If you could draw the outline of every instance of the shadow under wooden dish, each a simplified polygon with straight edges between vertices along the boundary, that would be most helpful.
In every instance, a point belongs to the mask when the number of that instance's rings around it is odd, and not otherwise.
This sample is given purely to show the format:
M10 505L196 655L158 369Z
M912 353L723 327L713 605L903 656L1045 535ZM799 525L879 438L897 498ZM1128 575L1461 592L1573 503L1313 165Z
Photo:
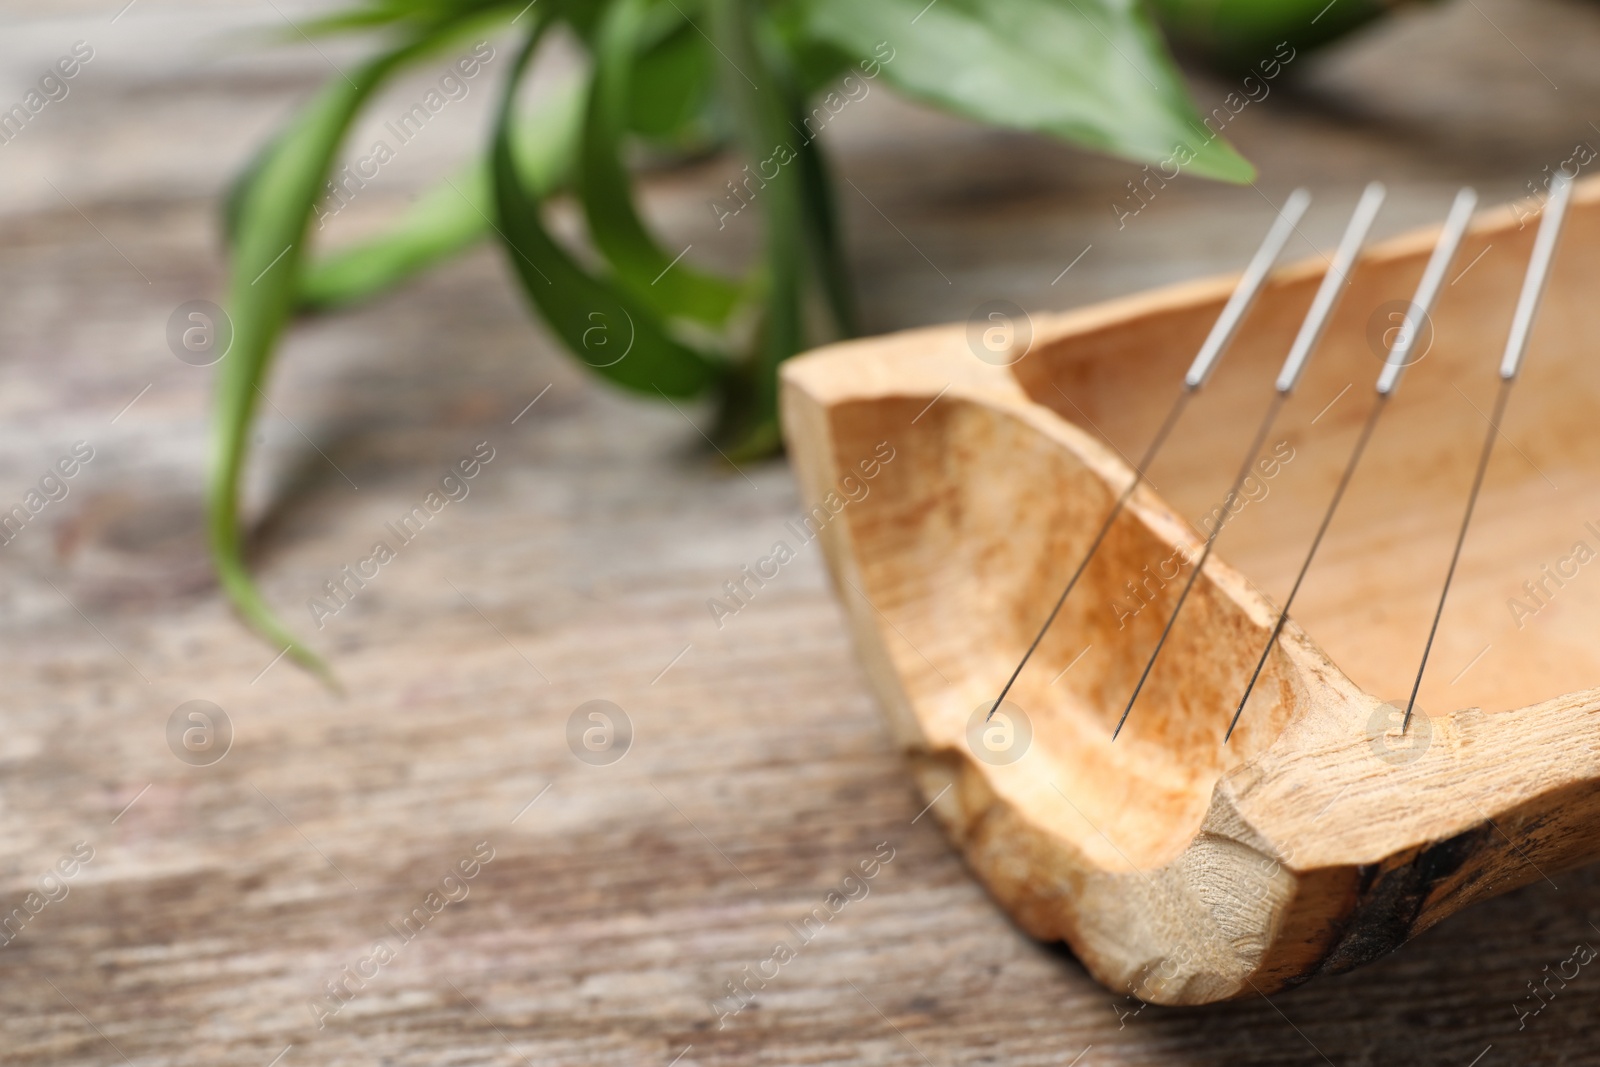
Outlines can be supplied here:
M1576 572L1600 544L1580 509L1600 489L1599 364L1590 350L1600 314L1587 289L1600 272L1600 184L1579 185L1506 435L1530 445L1503 449L1484 490L1420 707L1437 710L1470 693L1481 706L1417 717L1403 738L1396 729L1448 560L1534 227L1503 208L1477 218L1432 320L1434 335L1383 423L1232 740L1223 737L1278 613L1262 589L1286 590L1371 402L1391 309L1404 307L1432 246L1433 233L1408 234L1369 249L1255 479L1262 488L1223 533L1221 554L1252 560L1244 571L1211 557L1119 741L1111 733L1171 611L1201 537L1181 514L1206 515L1221 497L1326 263L1316 258L1275 274L1211 383L1107 537L994 724L981 720L1133 472L1090 426L1141 450L1231 289L1231 279L1201 281L1033 321L1001 367L961 324L836 345L794 360L784 370L784 420L791 453L866 669L933 812L989 891L1030 935L1067 942L1102 984L1162 1004L1200 1004L1283 987L1367 962L1468 904L1600 856L1600 647L1597 599L1546 581L1530 586L1524 606L1543 616L1536 641L1507 597L1522 576ZM1465 690L1447 681L1489 634L1503 646Z

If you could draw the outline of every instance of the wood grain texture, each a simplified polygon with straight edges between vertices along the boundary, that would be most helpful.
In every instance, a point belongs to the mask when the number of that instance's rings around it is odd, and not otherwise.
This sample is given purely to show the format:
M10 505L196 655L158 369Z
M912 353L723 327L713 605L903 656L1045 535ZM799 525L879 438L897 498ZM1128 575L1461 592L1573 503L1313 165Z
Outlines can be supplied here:
M1035 944L996 908L934 826L871 697L814 545L719 630L705 607L801 513L791 474L780 461L728 473L672 408L620 398L583 378L528 319L494 251L482 250L368 309L299 326L286 345L251 489L264 588L305 629L304 602L480 440L498 451L471 489L313 639L334 661L350 696L328 696L243 631L216 600L199 531L211 375L173 360L162 332L175 305L221 292L214 210L226 174L330 69L307 49L248 49L216 31L276 21L271 8L141 1L113 25L116 5L74 3L10 14L0 40L9 101L78 38L98 49L71 92L0 155L0 500L15 501L78 439L97 456L1 555L6 715L0 738L0 902L10 911L81 840L96 854L0 954L0 1064L268 1065L325 1064L664 1064L762 1064L1184 1064L1386 1063L1493 1064L1592 1062L1596 980L1588 967L1520 1030L1514 1007L1593 930L1600 879L1581 871L1494 900L1356 973L1206 1010L1148 1008L1104 992L1068 954ZM1176 183L1120 231L1110 207L1136 168L927 116L876 93L835 123L852 257L872 331L958 318L992 297L1047 311L1228 269L1248 255L1271 212L1257 191ZM1445 4L1380 31L1239 116L1237 143L1263 167L1262 195L1312 181L1325 207L1302 228L1326 247L1363 181L1377 173L1394 189L1384 233L1437 216L1464 178L1496 201L1571 154L1595 86L1593 15L1581 5ZM755 228L718 230L705 204L730 171L721 162L654 178L647 205L669 239L708 266L744 262ZM306 1006L486 840L494 860L322 1030ZM762 961L885 841L895 858L723 1028L708 1002ZM350 233L385 216L477 136L482 94L339 218ZM637 728L632 751L609 768L582 765L566 747L567 718L589 699L615 700ZM216 701L236 727L232 751L207 769L181 764L166 746L168 716L191 699ZM1594 599L1578 584L1522 632L1504 626L1458 688L1487 706L1498 654L1539 648L1550 624ZM1276 590L1297 556L1243 523L1229 561ZM1494 616L1552 546L1532 540L1475 610ZM1109 407L1088 415L1125 452L1143 439L1141 412ZM1219 488L1155 476L1165 498L1196 517ZM1364 689L1385 688L1384 665L1326 643ZM1536 424L1507 427L1533 464L1547 459ZM1551 470L1576 526L1589 501ZM1463 403L1453 429L1474 438L1476 416ZM1485 541L1517 520L1483 516ZM1440 658L1452 676L1477 648ZM1441 472L1464 484L1471 458ZM1339 589L1308 599L1334 611Z
M1222 505L1196 530L1087 429L1083 407L1139 407L1154 427L1165 401L1147 382L1174 384L1232 292L1232 278L1167 287L1044 319L997 352L964 323L832 344L784 367L785 424L792 457L863 661L935 815L998 901L1036 938L1066 941L1104 985L1162 1004L1197 1004L1272 992L1373 960L1468 904L1600 858L1593 821L1600 790L1600 657L1573 640L1561 666L1582 688L1541 701L1551 677L1536 657L1497 659L1495 704L1452 705L1450 681L1433 680L1434 713L1415 716L1403 738L1384 695L1362 691L1297 622L1272 643L1277 606L1220 555L1209 556L1129 719L1123 709L1178 605ZM1440 552L1424 539L1391 543L1394 524L1453 526L1463 504L1437 492L1454 463L1435 411L1474 407L1463 388L1492 389L1517 289L1496 269L1460 270L1497 245L1523 257L1533 229L1511 209L1484 211L1470 231L1447 298L1434 311L1384 437L1384 459L1360 472L1361 523L1345 525L1315 579L1359 602L1423 599L1441 582ZM1533 343L1539 369L1524 403L1541 436L1569 450L1549 463L1572 488L1593 465L1600 441L1584 432L1596 388L1589 289L1600 265L1600 184L1580 184ZM1170 443L1180 485L1238 466L1237 443L1205 430L1248 428L1274 394L1272 378L1327 267L1317 256L1274 274L1226 354L1233 388L1198 434L1180 421ZM1348 272L1345 300L1313 357L1324 380L1350 375L1361 387L1347 405L1363 423L1377 401L1369 321L1407 293L1432 253L1437 231L1420 231L1369 248ZM1349 452L1348 433L1331 420L1320 430L1274 424L1276 445L1257 440L1229 523L1261 525L1268 505L1316 515L1331 486L1278 481L1303 451ZM1525 532L1559 530L1571 506L1555 492L1529 492L1540 471L1515 462L1478 501L1485 514L1515 514ZM1356 611L1322 623L1415 662L1426 634L1403 612L1378 625ZM1462 578L1466 589L1496 586L1515 537L1477 545ZM1522 597L1548 607L1598 554L1589 528L1544 589ZM1077 583L1002 707L994 695L1072 577ZM1266 669L1230 743L1223 738L1262 652ZM1304 420L1326 408L1325 395L1294 395ZM1581 606L1553 627L1594 631Z

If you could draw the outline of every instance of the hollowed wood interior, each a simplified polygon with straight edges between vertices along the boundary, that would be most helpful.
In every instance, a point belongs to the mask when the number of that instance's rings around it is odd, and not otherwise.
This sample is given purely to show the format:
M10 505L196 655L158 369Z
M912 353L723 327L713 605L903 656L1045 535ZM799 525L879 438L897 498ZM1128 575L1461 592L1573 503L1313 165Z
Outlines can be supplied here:
M1581 540L1600 557L1600 365L1594 348L1600 310L1589 293L1600 270L1600 209L1592 195L1573 205L1522 375L1517 384L1443 618L1418 702L1433 714L1468 707L1510 709L1600 684L1600 565L1560 564ZM1498 385L1496 371L1537 222L1468 238L1457 258L1433 318L1433 344L1408 373L1382 421L1294 607L1295 619L1358 686L1386 700L1408 696L1440 591ZM1217 551L1276 603L1286 595L1370 406L1389 318L1412 294L1423 260L1391 250L1356 271L1336 318L1270 441L1287 443L1295 456L1224 532ZM1030 398L1136 456L1159 424L1179 377L1216 315L1214 300L1118 323L1087 335L1042 339L1014 370ZM1164 500L1192 521L1218 503L1269 400L1271 384L1318 279L1302 270L1265 294L1207 390L1196 399L1150 473ZM1206 623L1186 610L1178 630L1199 631ZM1157 673L1185 670L1184 660L1171 657ZM1512 611L1514 599L1536 611Z
M1098 978L1118 988L1160 961L1175 977L1137 995L1188 1004L1253 993L1373 959L1468 903L1600 855L1600 560L1600 362L1591 349L1600 311L1588 288L1600 271L1600 182L1580 186L1421 687L1422 743L1400 756L1385 747L1386 701L1404 702L1416 674L1499 385L1498 365L1536 227L1507 209L1482 214L1460 249L1416 361L1389 405L1232 741L1226 728L1369 411L1384 354L1434 243L1428 232L1385 241L1360 258L1325 338L1263 448L1258 465L1118 741L1110 737L1190 571L1172 562L1199 547L1203 522L1221 502L1271 401L1274 379L1326 264L1313 258L1273 277L1205 391L1195 398L1010 695L1033 730L1026 756L1006 764L987 759L968 733L1030 643L1179 391L1184 370L1228 297L1228 285L1202 281L1035 321L1032 344L1008 368L991 365L960 324L832 347L785 368L784 426L809 504L887 443L895 456L821 533L863 662L932 809L990 891L1035 937L1066 939Z
M1288 711L1285 657L1276 655L1261 688L1273 696L1225 749L1220 743L1228 721L1214 712L1238 692L1238 681L1264 645L1270 624L1263 607L1254 620L1207 575L1197 585L1163 656L1186 668L1153 673L1128 726L1114 745L1110 735L1188 573L1182 553L1200 547L1178 518L1143 498L1117 521L1008 699L1028 717L1034 737L1027 759L991 768L999 788L1052 814L1046 825L1106 868L1158 866L1182 850L1198 829L1218 776L1268 742ZM912 703L937 712L936 732L964 736L974 709L993 699L1057 598L1126 481L1107 484L1114 467L1086 465L1073 448L1100 449L1059 424L1042 433L1037 422L955 398L917 415L921 402L889 399L842 406L833 412L834 437L840 457L869 456L889 426L896 458L847 516L862 564L861 588L898 638L888 645ZM1148 583L1153 601L1134 615L1124 582L1144 567L1163 572L1174 580Z

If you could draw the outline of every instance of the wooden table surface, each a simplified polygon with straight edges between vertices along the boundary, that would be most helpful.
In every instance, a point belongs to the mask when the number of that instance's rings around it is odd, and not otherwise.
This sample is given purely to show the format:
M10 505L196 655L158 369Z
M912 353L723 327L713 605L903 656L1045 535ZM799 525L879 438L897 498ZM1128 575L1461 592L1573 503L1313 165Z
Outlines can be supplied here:
M215 219L218 191L249 150L351 50L272 44L236 31L283 24L273 4L73 0L2 9L0 102L10 102L80 39L95 57L0 155L0 499L9 509L81 440L94 456L0 555L5 711L0 737L0 917L13 916L0 957L0 1064L163 1064L935 1064L1594 1064L1599 977L1586 969L1519 1029L1515 1006L1582 941L1600 944L1600 876L1584 871L1533 885L1464 914L1379 963L1281 995L1189 1011L1139 1006L1094 984L1066 951L1030 942L989 902L931 823L869 697L814 547L719 629L705 605L800 512L792 475L779 459L731 471L709 457L694 426L707 412L621 397L585 377L530 320L496 250L482 248L368 307L296 327L273 380L249 493L265 593L333 661L347 694L335 697L244 630L218 600L200 530L212 373L175 360L164 337L174 307L224 290ZM1410 14L1299 68L1229 128L1263 172L1258 190L1180 181L1119 230L1112 207L1137 167L958 123L898 103L879 85L830 129L859 289L872 331L958 318L992 297L1050 310L1238 266L1291 186L1307 182L1321 197L1305 232L1327 245L1364 180L1382 176L1394 192L1382 233L1438 217L1460 180L1507 199L1585 142L1598 145L1600 8L1553 0L1457 0ZM336 222L337 240L377 225L481 138L490 74ZM665 235L707 265L744 263L758 234L750 217L719 231L706 204L733 168L722 160L654 177L648 207ZM319 631L304 605L482 441L494 452L478 478ZM736 1014L716 1002L868 859L891 856L876 876ZM621 760L590 766L569 748L569 721L592 699L624 708L634 736ZM199 699L223 708L234 737L221 761L191 766L168 743L174 709ZM374 124L421 92L422 72L378 102ZM1230 87L1197 78L1207 108Z

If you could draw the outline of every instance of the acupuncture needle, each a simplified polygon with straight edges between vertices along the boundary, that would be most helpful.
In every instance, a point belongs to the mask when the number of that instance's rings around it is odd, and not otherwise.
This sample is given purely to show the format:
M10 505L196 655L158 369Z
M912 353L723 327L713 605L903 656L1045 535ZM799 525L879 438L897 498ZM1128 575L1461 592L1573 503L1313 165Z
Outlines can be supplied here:
M1557 173L1551 184L1550 195L1536 237L1513 318L1499 372L1501 381L1450 563L1402 723L1401 735L1408 727L1454 576L1508 402L1529 342L1570 198L1572 182L1565 174Z
M1295 599L1356 470L1382 413L1396 390L1404 369L1415 361L1414 350L1430 318L1446 274L1457 253L1478 200L1475 191L1465 187L1458 192L1429 259L1402 326L1396 336L1376 384L1376 399L1356 442L1299 571L1237 707L1224 739L1224 745L1230 738L1281 634Z
M992 718L1056 619L1065 602L1137 487L1146 479L1146 472L1192 398L1205 384L1265 284L1268 275L1310 203L1311 195L1303 188L1292 191L1261 244L1244 271L1189 368L1179 394L1134 471L1134 478L1118 497L1040 629L990 709L985 721Z
M1262 420L1195 563L1111 738L1113 742L1121 732L1228 518L1229 512L1282 408L1293 391L1318 344L1349 281L1348 275L1387 193L1381 182L1368 183L1355 209L1274 385L1274 397Z

